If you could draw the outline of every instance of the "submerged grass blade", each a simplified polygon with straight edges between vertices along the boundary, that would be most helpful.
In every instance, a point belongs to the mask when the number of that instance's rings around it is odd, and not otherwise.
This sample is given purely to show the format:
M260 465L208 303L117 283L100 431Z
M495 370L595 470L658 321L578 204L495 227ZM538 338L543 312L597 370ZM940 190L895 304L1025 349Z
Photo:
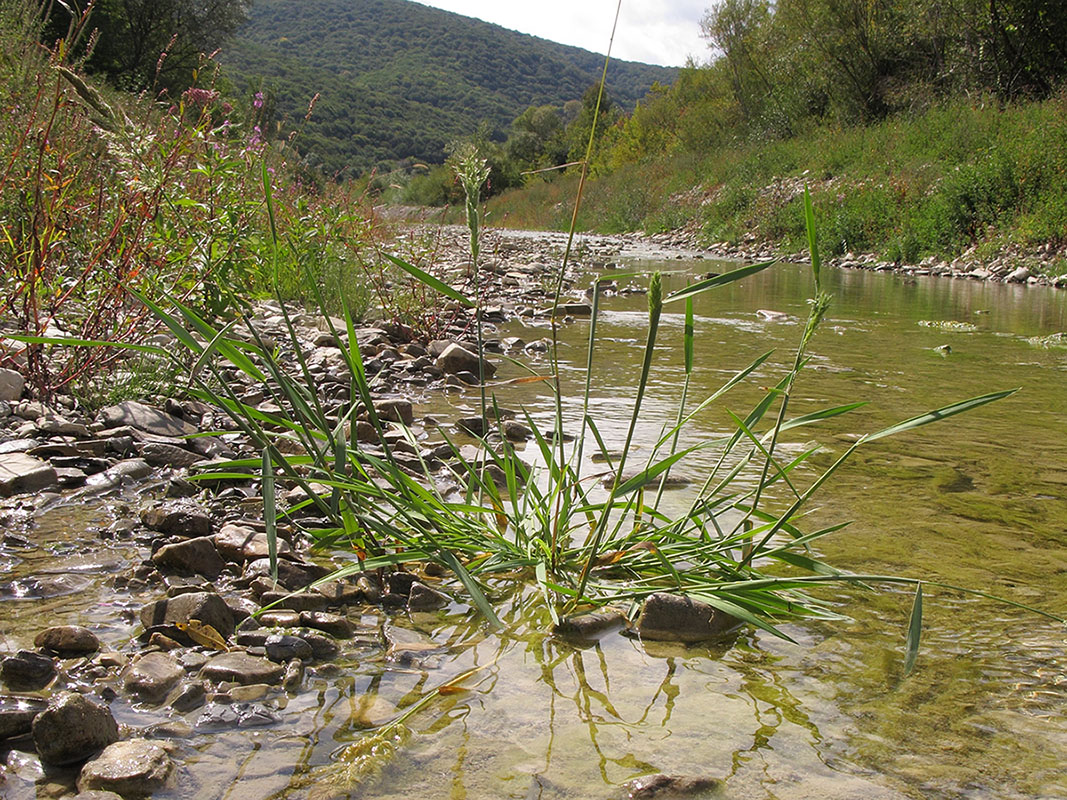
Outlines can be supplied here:
M922 582L917 583L909 625L904 666L904 675L910 675L915 665L919 650L922 627L923 597Z

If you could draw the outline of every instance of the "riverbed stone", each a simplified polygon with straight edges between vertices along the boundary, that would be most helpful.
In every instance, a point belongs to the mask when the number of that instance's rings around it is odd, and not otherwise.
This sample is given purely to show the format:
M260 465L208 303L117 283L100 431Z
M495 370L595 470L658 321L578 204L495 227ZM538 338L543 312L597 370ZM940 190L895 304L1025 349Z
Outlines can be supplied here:
M109 709L92 701L83 695L71 692L63 692L51 699L47 708L37 715L32 726L32 735L38 754L43 762L56 765L66 765L86 760L119 739L118 725Z
M0 497L39 491L57 485L58 477L55 470L50 463L35 458L24 453L13 452L0 454Z
M318 592L299 592L292 594L283 592L269 591L260 595L260 603L265 606L269 605L276 609L282 609L300 612L309 611L320 611L326 608L328 600Z
M174 445L160 442L149 442L141 445L140 454L150 465L158 467L188 468L204 460L204 456Z
M18 402L25 386L25 380L19 372L9 369L0 369L0 401L11 403Z
M479 363L481 365L483 373L486 378L492 377L496 371L496 366L487 360L480 358L474 353L454 342L447 346L435 361L435 365L446 373L453 374L468 372L476 376L479 372Z
M303 626L321 631L338 638L351 638L354 633L353 625L347 618L339 615L321 611L304 611L299 614L299 623Z
M47 707L47 700L34 695L0 695L0 739L24 735L30 732L34 718Z
M706 797L723 791L725 784L721 779L701 777L673 776L660 773L641 777L628 782L624 785L631 800L651 800L656 797L663 799L696 796Z
M212 530L212 519L208 511L193 503L181 501L164 501L143 509L140 514L141 521L149 529L169 535L179 535L189 537L201 537L209 535Z
M301 661L310 661L314 654L312 647L304 638L285 634L273 634L266 638L264 644L267 658L274 662L281 663L287 663L293 659L297 659Z
M384 399L376 402L375 406L378 414L382 420L402 423L409 427L414 424L414 410L411 401L404 399Z
M410 611L432 611L446 607L451 603L451 599L446 595L418 581L411 583L407 602L407 606Z
M214 541L209 537L200 537L163 546L152 556L153 563L162 570L170 570L185 574L199 574L211 579L218 578L226 564L219 555Z
M250 527L238 524L230 523L223 526L213 537L214 542L220 556L229 561L246 561L267 558L269 554L269 545L266 533L257 531ZM291 551L289 543L280 537L277 541L277 554L285 554Z
M134 694L142 700L151 704L159 704L184 675L184 670L175 658L164 652L151 652L143 655L131 663L124 672L123 680L126 690Z
M77 781L78 791L90 791L97 790L114 792L127 800L135 798L145 798L166 787L174 768L173 761L164 747L141 738L112 743L83 767Z
M561 618L553 628L553 633L560 638L575 642L590 642L598 640L606 634L623 629L629 626L629 620L622 612L611 610L582 614Z
M740 624L736 618L706 603L691 598L663 593L654 593L646 598L637 622L637 632L642 639L666 641L693 642L711 640L722 636Z
M143 607L140 613L141 624L147 629L164 626L173 626L175 622L187 622L192 618L211 626L222 636L227 639L233 635L235 625L233 612L220 595L210 592L186 593L175 597L158 600ZM173 627L172 634L185 637Z
M134 401L126 401L101 410L98 415L98 419L105 428L114 428L129 426L154 435L178 437L196 434L198 430L196 426L158 408Z
M34 641L35 647L52 651L63 657L73 657L95 653L100 649L100 642L94 633L86 628L79 626L67 625L69 626L54 626L46 629L37 635Z
M215 656L208 661L201 670L201 676L206 679L217 681L229 681L245 685L256 683L275 685L280 682L284 674L284 667L264 658L253 656L243 652L229 652Z
M0 662L0 675L10 687L20 690L34 690L42 688L48 684L56 674L56 664L53 658L30 650L21 650L11 655L5 656Z

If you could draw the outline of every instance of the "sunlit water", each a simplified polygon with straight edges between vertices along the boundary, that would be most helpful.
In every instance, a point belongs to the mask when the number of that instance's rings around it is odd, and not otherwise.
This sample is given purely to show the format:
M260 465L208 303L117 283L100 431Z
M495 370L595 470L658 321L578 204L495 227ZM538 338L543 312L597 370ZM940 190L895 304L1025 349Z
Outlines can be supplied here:
M914 675L902 678L903 645L911 597L907 592L827 592L852 622L785 627L795 644L749 630L716 647L644 643L614 635L585 650L552 641L530 597L514 594L502 613L509 632L493 633L458 606L440 614L391 618L369 609L358 622L418 629L443 647L415 668L389 663L378 648L349 648L337 669L310 674L302 693L268 697L284 721L269 727L192 735L180 740L180 798L606 798L623 796L620 783L653 772L723 778L729 798L1055 798L1067 796L1067 630L1028 612L929 586L922 649ZM851 527L818 544L825 560L854 571L899 573L967 586L1067 615L1067 397L1067 350L1035 348L1027 339L1067 329L1067 294L1049 290L838 271L824 274L835 303L812 348L813 360L796 388L795 414L860 399L871 405L829 424L794 431L786 450L817 440L835 457L847 446L843 435L870 431L947 403L1001 388L1022 387L1018 395L974 413L870 446L820 493L810 527L852 519ZM806 314L809 273L783 265L745 282L702 296L697 305L697 366L689 402L696 403L764 351L777 351L749 383L696 420L684 436L689 444L730 429L726 408L742 415L791 359ZM40 617L91 625L116 649L136 633L132 612L150 596L128 597L104 589L107 573L145 554L93 541L117 514L65 510L43 520L34 536L37 546L5 563L7 582L78 563L79 594L0 602L8 646L28 646ZM606 299L596 359L593 411L610 444L622 443L645 337L644 297ZM668 307L639 438L646 448L676 411L682 376L681 309ZM410 719L405 733L368 760L354 746L371 726L473 665L484 669ZM565 327L563 354L574 394L581 383L588 321ZM550 399L529 386L499 389L500 404L548 415ZM112 705L121 722L143 726L168 719L164 712L130 706L120 699ZM35 766L18 762L9 796L34 797ZM476 403L474 396L432 401L436 413ZM918 324L924 321L961 321L976 326L970 333ZM683 468L698 482L711 456L700 454ZM537 339L548 331L515 326L499 332ZM785 312L786 320L764 321L758 309ZM668 289L684 286L684 276L671 275Z

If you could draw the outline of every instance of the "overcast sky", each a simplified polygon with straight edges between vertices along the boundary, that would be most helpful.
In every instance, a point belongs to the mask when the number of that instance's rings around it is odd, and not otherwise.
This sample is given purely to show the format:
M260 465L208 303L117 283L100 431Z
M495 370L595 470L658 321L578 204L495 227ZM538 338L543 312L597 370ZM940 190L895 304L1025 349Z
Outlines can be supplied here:
M600 53L606 53L618 0L416 0L423 4L492 22L514 30ZM690 55L700 62L707 61L707 44L700 36L699 22L711 0L622 0L622 8L612 50L613 58L680 67Z

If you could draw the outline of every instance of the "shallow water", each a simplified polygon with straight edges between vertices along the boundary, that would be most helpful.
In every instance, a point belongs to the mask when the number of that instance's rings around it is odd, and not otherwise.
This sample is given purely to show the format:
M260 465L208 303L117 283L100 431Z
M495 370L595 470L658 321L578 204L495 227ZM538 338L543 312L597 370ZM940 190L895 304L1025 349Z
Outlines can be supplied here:
M1067 630L1027 612L930 587L923 646L914 675L901 679L902 650L910 598L904 591L827 593L853 621L786 627L796 645L751 630L719 647L664 645L611 636L583 650L545 638L546 623L521 594L506 601L507 636L491 632L457 606L439 614L392 618L368 610L362 624L413 628L443 647L414 667L391 663L374 647L348 649L339 669L311 672L301 694L268 696L283 721L269 726L188 735L178 740L184 764L174 798L608 798L624 796L619 784L651 772L719 777L729 798L1051 798L1067 796ZM851 519L852 526L819 543L820 554L838 566L864 572L891 571L969 586L1067 615L1067 396L1067 351L1036 348L1027 339L1067 329L1067 292L833 270L824 274L835 303L812 348L813 362L797 386L795 413L858 399L872 405L823 427L800 429L790 448L815 438L836 455L846 446L839 435L869 431L958 399L1018 385L1023 391L993 406L871 447L822 492L810 527ZM107 575L145 556L121 531L129 511L114 503L107 511L74 506L55 510L27 534L34 546L9 549L0 583L76 566L66 578L89 583L73 593L0 600L0 626L9 647L28 646L42 619L87 624L118 650L135 634L134 611L149 598L108 591ZM777 349L750 389L728 396L725 406L739 414L781 373L804 323L807 271L787 265L702 297L697 307L698 369L690 397L695 403L759 354ZM595 377L595 412L610 443L621 443L644 339L644 297L606 299ZM682 361L680 315L669 312L662 322L661 343L641 434L646 445L676 410ZM396 741L379 743L374 758L363 757L367 728L474 665L484 668L412 718ZM48 783L33 762L12 756L3 796L44 797ZM578 321L564 329L568 379L579 384L589 323ZM500 403L546 415L549 399L528 386L500 389ZM165 714L119 701L112 706L121 723L142 726L166 720ZM687 433L691 441L728 429L728 418L719 404ZM946 320L974 323L971 333L918 324ZM456 397L434 401L437 410L477 401ZM534 340L547 332L516 328L503 331ZM785 312L783 321L763 321L757 309ZM698 457L686 467L698 479L704 465ZM668 289L685 285L679 274L668 278Z

